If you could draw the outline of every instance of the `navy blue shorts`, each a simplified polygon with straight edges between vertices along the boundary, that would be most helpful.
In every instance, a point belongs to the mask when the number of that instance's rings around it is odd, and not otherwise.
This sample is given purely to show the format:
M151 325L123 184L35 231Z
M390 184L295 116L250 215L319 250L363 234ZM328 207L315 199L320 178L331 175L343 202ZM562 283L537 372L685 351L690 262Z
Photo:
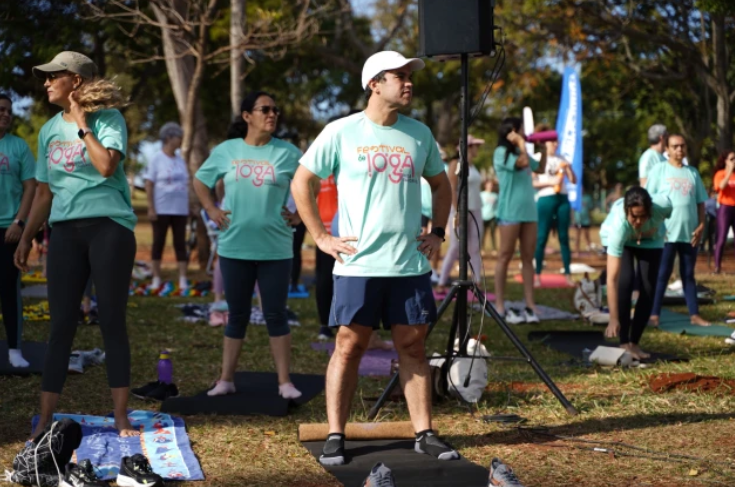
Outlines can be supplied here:
M334 276L334 287L329 326L357 324L377 329L382 321L384 329L388 330L394 324L415 325L428 324L436 320L437 311L430 280L430 273L419 276L397 277L372 277Z

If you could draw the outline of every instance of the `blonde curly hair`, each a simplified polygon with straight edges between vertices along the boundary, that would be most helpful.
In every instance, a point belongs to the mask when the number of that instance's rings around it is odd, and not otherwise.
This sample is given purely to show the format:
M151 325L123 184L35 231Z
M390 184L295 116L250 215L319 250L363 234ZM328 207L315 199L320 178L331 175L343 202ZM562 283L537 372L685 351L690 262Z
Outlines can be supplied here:
M114 81L102 78L95 78L90 80L85 80L82 84L76 91L77 94L75 98L83 110L88 113L96 112L103 109L122 108L129 105L128 98L124 96L120 87Z

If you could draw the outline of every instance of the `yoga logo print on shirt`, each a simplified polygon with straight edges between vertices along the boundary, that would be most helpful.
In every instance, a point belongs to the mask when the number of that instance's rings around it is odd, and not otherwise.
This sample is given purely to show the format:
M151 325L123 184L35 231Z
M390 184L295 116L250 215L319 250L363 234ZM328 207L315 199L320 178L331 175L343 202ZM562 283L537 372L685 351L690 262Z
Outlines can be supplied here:
M10 161L9 156L5 155L4 153L0 152L0 175L10 174L11 172Z
M241 159L239 160L233 160L231 164L234 168L235 172L235 181L246 180L250 180L255 187L259 187L263 185L276 185L276 180L275 167L265 160Z
M358 160L361 163L366 164L368 177L378 176L383 173L386 173L389 181L396 184L405 181L409 183L418 183L413 157L409 151L402 146L378 145L371 146L357 146Z
M690 195L693 191L695 187L693 182L690 179L686 178L668 177L666 180L670 187L670 192L678 193L685 197Z
M86 157L86 147L82 140L70 141L54 140L49 143L47 150L48 158L48 168L51 169L55 166L62 164L63 169L68 173L72 173L78 168L83 168L91 164Z

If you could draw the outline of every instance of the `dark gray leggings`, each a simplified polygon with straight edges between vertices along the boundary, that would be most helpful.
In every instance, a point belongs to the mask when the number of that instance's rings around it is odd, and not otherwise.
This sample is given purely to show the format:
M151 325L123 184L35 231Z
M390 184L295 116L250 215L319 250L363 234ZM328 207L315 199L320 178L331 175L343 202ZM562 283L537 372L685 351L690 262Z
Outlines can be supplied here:
M48 295L51 324L50 336L42 380L42 392L61 393L67 373L68 364L79 317L79 305L87 283L91 275L96 290L99 314L99 321L105 348L108 383L111 388L130 387L130 349L126 325L126 314L129 284L136 251L136 240L133 232L108 218L88 218L55 223L49 245L47 274L48 278Z
M259 261L235 259L219 256L229 314L229 318L224 333L226 337L236 339L244 339L246 332L246 328L250 321L253 294L256 282L258 283L262 300L263 314L269 336L276 337L288 335L290 330L286 308L292 259L274 260L263 260Z

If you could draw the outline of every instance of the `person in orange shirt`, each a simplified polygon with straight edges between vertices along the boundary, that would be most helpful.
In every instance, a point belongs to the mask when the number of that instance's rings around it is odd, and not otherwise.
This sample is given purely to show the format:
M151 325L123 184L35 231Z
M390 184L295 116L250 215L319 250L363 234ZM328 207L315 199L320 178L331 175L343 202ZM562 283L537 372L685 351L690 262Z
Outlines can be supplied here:
M719 157L715 168L714 183L714 189L718 194L718 198L719 207L717 215L716 245L715 248L715 268L714 272L717 274L721 273L721 263L724 250L730 228L735 228L735 151L725 151Z
M319 340L327 340L334 337L332 331L329 327L329 317L333 292L333 271L335 260L332 256L323 252L316 246L316 267L315 271L316 283L316 296L317 308L321 325L318 336ZM327 231L332 234L331 226L338 208L338 195L334 175L330 175L329 177L320 181L320 187L317 197L317 205L320 217Z

